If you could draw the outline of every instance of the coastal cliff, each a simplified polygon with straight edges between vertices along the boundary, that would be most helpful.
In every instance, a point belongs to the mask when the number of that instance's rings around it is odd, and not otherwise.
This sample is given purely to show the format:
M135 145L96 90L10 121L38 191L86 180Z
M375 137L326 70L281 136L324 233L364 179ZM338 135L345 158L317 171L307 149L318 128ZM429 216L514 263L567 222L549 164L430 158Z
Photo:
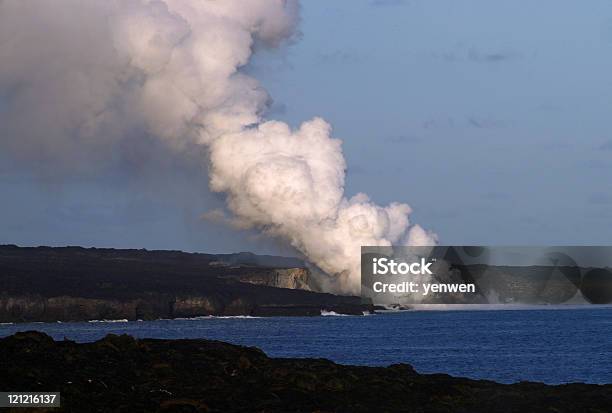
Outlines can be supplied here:
M275 270L262 273L244 274L238 277L238 281L261 285L280 288L297 289L311 291L313 290L313 283L312 283L309 270L305 268L290 268L286 269L275 269Z
M484 380L473 380L441 374L419 374L408 364L398 364L387 367L367 367L340 365L324 359L270 359L259 349L206 340L183 340L135 339L129 336L110 335L94 343L79 344L69 341L56 341L40 332L24 332L0 340L0 387L5 391L61 391L61 408L47 411L97 412L284 412L428 412L465 413L554 412L604 412L612 410L612 385L572 384L553 386L530 382L506 385ZM39 408L31 411L46 411Z
M255 255L247 253L218 255L212 254L195 254L173 251L124 250L71 247L64 248L0 246L0 322L57 321L75 321L113 319L143 320L163 318L240 315L262 316L291 315L320 315L322 310L358 315L372 310L372 306L362 305L359 297L341 296L313 291L313 283L308 269L298 259Z

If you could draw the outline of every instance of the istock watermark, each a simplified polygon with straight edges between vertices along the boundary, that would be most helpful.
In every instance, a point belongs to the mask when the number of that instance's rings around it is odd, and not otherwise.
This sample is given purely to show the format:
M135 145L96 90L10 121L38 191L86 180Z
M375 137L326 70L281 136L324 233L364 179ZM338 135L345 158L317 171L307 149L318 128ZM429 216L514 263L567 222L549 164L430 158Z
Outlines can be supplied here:
M612 246L589 247L573 246L560 247L480 246L390 247L366 247L361 250L361 294L365 302L384 305L423 304L463 304L590 305L612 305Z
M373 268L373 275L400 274L404 275L409 274L419 274L423 275L426 274L433 275L430 268L434 261L426 262L425 258L421 258L420 262L407 263L405 262L396 262L392 259L384 258L372 258Z

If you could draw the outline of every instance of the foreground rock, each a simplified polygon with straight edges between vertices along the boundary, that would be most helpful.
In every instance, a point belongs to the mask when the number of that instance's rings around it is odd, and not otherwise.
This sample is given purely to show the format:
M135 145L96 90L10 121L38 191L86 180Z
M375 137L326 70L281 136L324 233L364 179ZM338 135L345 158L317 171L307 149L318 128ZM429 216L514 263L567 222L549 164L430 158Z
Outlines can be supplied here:
M214 315L291 316L315 316L326 310L350 314L361 314L374 308L361 304L360 298L313 292L316 286L302 262L294 258L262 256L246 253L221 255L185 253L178 251L123 250L70 247L65 248L0 246L0 322L57 321L77 321L111 319L143 320Z
M205 340L136 340L129 336L109 336L95 343L79 344L68 341L53 341L50 337L38 332L17 333L0 341L0 388L4 391L61 391L63 408L52 411L147 412L463 412L612 412L612 385L603 386L580 384L552 386L536 383L523 383L508 385L451 377L447 375L421 375L405 364L381 368L344 366L322 359L269 359L261 350Z

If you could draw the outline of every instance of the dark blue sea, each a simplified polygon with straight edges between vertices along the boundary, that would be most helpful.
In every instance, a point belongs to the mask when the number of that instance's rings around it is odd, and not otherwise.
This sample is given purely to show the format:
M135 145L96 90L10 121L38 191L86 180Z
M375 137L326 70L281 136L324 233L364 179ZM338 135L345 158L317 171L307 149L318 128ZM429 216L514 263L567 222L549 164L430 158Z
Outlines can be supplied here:
M97 340L109 333L121 334L125 333L142 338L206 338L262 348L271 357L309 357L326 358L339 363L379 366L402 362L411 364L421 373L442 373L479 379L488 379L507 383L525 380L546 382L551 384L571 382L612 383L612 309L598 309L459 311L413 311L363 316L293 317L259 318L205 318L201 319L118 322L41 323L0 325L0 337L19 331L32 330L43 331L57 339L65 338L81 342Z

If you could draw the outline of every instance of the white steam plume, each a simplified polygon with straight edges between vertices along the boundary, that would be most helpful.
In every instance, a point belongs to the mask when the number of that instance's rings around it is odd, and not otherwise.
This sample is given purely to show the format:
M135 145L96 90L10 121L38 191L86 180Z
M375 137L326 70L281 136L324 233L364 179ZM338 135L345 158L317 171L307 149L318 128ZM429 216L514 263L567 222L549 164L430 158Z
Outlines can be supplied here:
M208 147L210 158L210 188L225 195L235 223L245 228L256 228L270 235L284 239L325 272L335 277L334 289L352 293L359 291L360 245L422 244L434 244L436 236L409 222L410 206L398 203L383 207L373 204L364 193L348 199L344 196L345 163L340 141L332 138L330 125L318 117L292 130L287 124L263 119L269 97L256 80L238 70L248 62L256 41L274 47L293 34L298 18L299 5L293 0L58 0L54 1L0 0L0 99L1 151L19 159L50 159L64 162L88 159L84 153L102 156L117 142L128 143L135 130L147 133L179 148L193 143Z

